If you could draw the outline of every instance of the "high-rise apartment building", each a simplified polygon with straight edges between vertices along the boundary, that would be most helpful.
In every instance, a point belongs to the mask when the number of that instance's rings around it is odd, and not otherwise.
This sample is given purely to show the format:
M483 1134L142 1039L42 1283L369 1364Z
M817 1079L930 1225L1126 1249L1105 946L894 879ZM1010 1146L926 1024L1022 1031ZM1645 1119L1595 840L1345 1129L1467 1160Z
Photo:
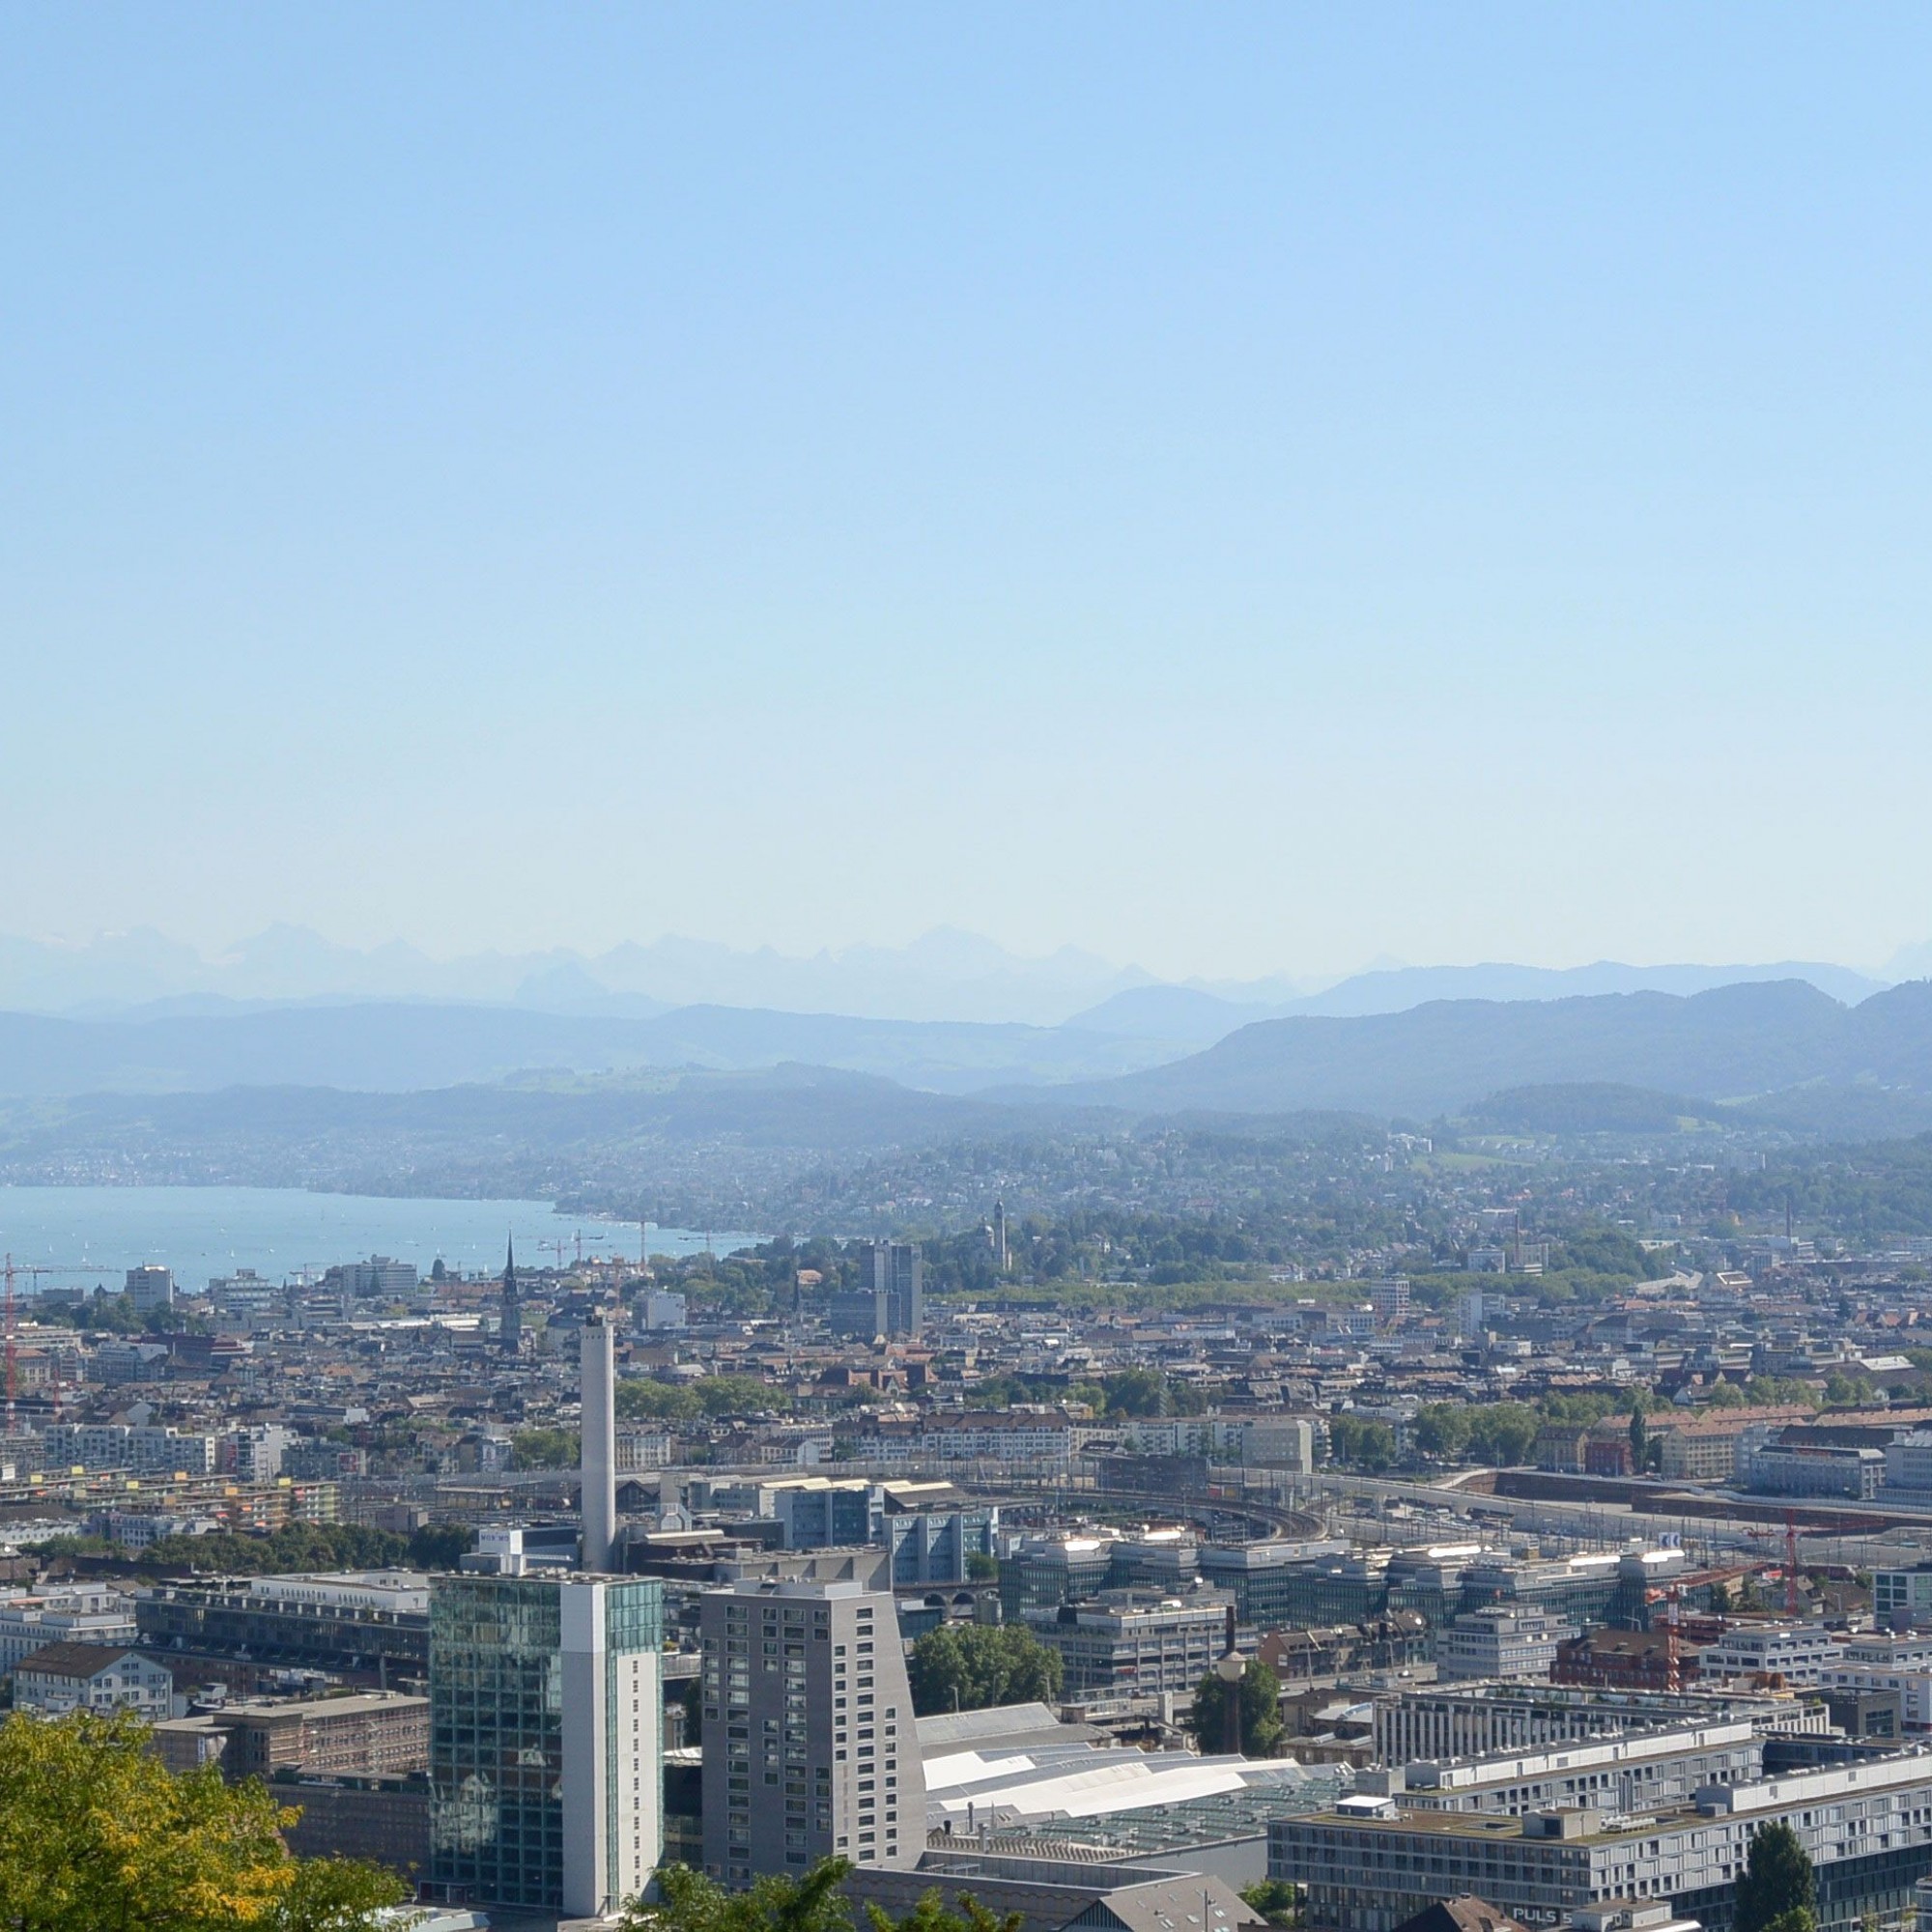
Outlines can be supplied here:
M545 1578L465 1576L436 1577L430 1606L432 1880L448 1896L574 1918L609 1915L643 1889L662 1854L662 1585L655 1580L582 1577Z
M841 1855L861 1866L911 1868L925 1849L925 1800L922 1760L895 1600L856 1582L744 1579L701 1599L704 1861L707 1873L737 1889L767 1873L796 1872L826 1856Z

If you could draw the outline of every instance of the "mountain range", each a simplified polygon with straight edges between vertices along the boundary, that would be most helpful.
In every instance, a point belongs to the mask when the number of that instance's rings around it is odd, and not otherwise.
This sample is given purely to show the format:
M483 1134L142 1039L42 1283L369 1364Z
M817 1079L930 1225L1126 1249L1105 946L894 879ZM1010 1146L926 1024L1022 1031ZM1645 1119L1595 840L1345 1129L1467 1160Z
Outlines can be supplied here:
M1932 981L1913 981L1848 1004L1799 979L1745 981L1689 994L1645 991L1508 1001L1433 1000L1396 1013L1294 1014L1247 1022L1202 1049L1073 1022L1059 1028L948 1022L903 1022L706 1005L645 1017L546 1013L522 1008L377 1002L242 1008L101 1020L0 1012L0 1097L24 1101L276 1089L396 1094L506 1084L524 1089L611 1082L635 1094L670 1071L748 1076L777 1068L809 1068L879 1082L873 1092L972 1098L1009 1113L1093 1109L1113 1117L1339 1112L1427 1121L1512 1094L1520 1115L1602 1124L1700 1113L1850 1135L1911 1131L1932 1123ZM724 1082L715 1105L750 1091Z
M0 1009L90 1018L215 1016L244 1006L356 1001L510 1006L561 1016L639 1020L692 1007L723 1007L881 1020L1059 1027L1158 1041L1175 1047L1203 1046L1256 1019L1303 1015L1346 1016L1401 1010L1436 999L1523 1000L1644 990L1690 993L1748 980L1802 979L1848 1004L1878 990L1887 981L1828 963L1633 966L1612 962L1557 970L1495 963L1452 967L1379 967L1324 986L1285 977L1171 983L1070 947L1041 957L1023 957L978 934L941 927L901 948L857 946L800 956L671 936L590 954L567 949L523 953L481 952L441 961L399 941L364 951L336 944L307 928L281 923L211 956L145 927L74 945L0 935Z

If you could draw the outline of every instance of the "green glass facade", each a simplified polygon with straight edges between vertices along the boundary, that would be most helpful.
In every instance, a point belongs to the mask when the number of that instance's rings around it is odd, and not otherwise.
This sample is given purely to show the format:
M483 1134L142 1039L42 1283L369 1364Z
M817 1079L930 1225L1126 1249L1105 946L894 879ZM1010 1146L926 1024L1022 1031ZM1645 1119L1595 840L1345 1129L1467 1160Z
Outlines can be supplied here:
M466 1577L437 1578L432 1599L430 1632L432 1816L432 1879L444 1895L554 1913L563 1908L565 1710L561 1584L551 1579ZM662 1588L654 1579L604 1584L604 1647L615 1655L656 1650L662 1643ZM571 1713L573 1722L602 1719L610 1757L617 1755L619 1719L612 1690L603 1712ZM652 1756L661 1760L653 1713ZM604 1803L615 1804L613 1785Z

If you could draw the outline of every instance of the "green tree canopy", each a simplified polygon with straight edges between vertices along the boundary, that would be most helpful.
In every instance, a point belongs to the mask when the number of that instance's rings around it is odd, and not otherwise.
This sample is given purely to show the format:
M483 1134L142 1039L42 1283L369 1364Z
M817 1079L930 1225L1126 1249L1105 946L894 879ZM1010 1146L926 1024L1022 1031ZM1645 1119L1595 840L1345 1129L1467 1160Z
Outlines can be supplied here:
M1811 1913L1815 1909L1816 1888L1813 1864L1793 1828L1780 1820L1762 1825L1750 1837L1745 1871L1736 1882L1736 1932L1768 1932L1776 1924L1784 1932L1793 1932L1793 1928L1779 1923L1797 1912Z
M1060 1653L1035 1636L1024 1625L948 1624L920 1637L912 1649L909 1670L915 1709L919 1716L975 1710L1054 1698L1061 1689L1064 1665Z
M259 1932L371 1932L378 1910L406 1896L402 1882L377 1867L346 1860L297 1860L278 1834L294 1819L258 1781L230 1786L213 1767L177 1777L150 1751L148 1727L125 1714L106 1718L84 1713L50 1721L18 1714L0 1725L0 1923L17 1932L213 1932L231 1927Z
M713 1879L675 1862L657 1872L657 1900L633 1899L624 1913L620 1932L852 1932L853 1919L840 1889L852 1866L844 1858L823 1859L797 1877L766 1874L745 1890L731 1893Z
M852 1932L853 1918L841 1889L852 1865L842 1858L827 1858L797 1876L767 1874L743 1892L729 1892L714 1880L676 1863L659 1871L656 1901L634 1900L625 1912L619 1932ZM982 1907L970 1893L959 1893L950 1906L936 1887L923 1894L908 1914L896 1918L874 1904L866 1909L870 1932L1020 1932L1022 1914L999 1916Z
M575 1466L580 1459L580 1438L576 1432L547 1428L532 1428L516 1432L510 1438L515 1468L526 1470L569 1468Z
M1390 1467L1396 1459L1396 1440L1393 1430L1384 1422L1339 1413L1328 1420L1328 1428L1331 1451L1335 1461L1373 1471Z
M1279 1709L1280 1684L1272 1669L1256 1659L1248 1660L1238 1689L1241 1751L1251 1757L1272 1756L1284 1730ZM1229 1688L1212 1669L1204 1676L1196 1690L1192 1709L1184 1722L1205 1753L1218 1753L1226 1751Z
M1295 1925L1298 1917L1299 1895L1296 1886L1288 1881L1265 1879L1244 1888L1239 1894L1244 1902L1265 1918L1270 1925L1286 1928Z

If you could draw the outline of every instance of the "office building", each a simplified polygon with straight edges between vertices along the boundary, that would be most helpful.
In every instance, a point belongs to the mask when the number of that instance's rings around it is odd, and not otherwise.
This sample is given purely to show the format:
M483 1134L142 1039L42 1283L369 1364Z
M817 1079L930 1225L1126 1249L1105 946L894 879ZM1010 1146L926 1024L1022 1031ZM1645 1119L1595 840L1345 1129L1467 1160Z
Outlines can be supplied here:
M861 1260L857 1284L835 1291L829 1298L828 1319L834 1332L861 1339L918 1337L923 1326L923 1256L916 1243L875 1242Z
M1910 1567L1875 1570L1873 1583L1873 1616L1881 1626L1890 1629L1932 1628L1932 1562Z
M383 1691L311 1698L283 1696L229 1702L156 1725L156 1749L173 1770L187 1770L213 1763L230 1781L296 1775L305 1778L386 1780L427 1774L429 1759L429 1698L419 1695Z
M1783 1692L1603 1690L1517 1683L1471 1683L1403 1690L1378 1698L1373 1719L1376 1758L1388 1765L1425 1759L1489 1756L1644 1730L1736 1719L1750 1722L1761 1736L1823 1732L1829 1721L1823 1709Z
M1791 1686L1816 1686L1826 1681L1826 1673L1839 1662L1844 1651L1840 1639L1821 1625L1778 1623L1733 1626L1716 1642L1698 1651L1699 1677L1705 1680L1737 1678L1769 1680L1775 1677Z
M910 1868L924 1851L926 1823L923 1764L894 1599L854 1582L747 1578L701 1598L704 1861L706 1872L736 1889L768 1873L796 1873L824 1856L842 1856L860 1866Z
M1472 1891L1530 1925L1551 1925L1612 1900L1660 1901L1713 1932L1730 1932L1749 1840L1762 1826L1779 1821L1795 1831L1816 1869L1819 1932L1850 1932L1862 1918L1895 1919L1913 1900L1916 1883L1932 1869L1932 1759L1917 1755L1877 1757L1738 1784L1704 1786L1690 1803L1631 1815L1589 1805L1509 1814L1404 1810L1399 1797L1359 1792L1325 1813L1275 1820L1269 1827L1268 1876L1304 1886L1308 1922L1338 1932L1391 1932L1434 1901Z
M246 1325L257 1321L265 1321L282 1313L288 1297L282 1285L263 1277L253 1268L241 1268L233 1276L210 1278L208 1293L219 1317L231 1324Z
M435 1578L431 1606L431 1877L445 1897L582 1918L611 1914L643 1889L660 1859L662 1843L662 1585L655 1580L582 1577L552 1578L465 1576Z
M1227 1601L1212 1593L1183 1599L1147 1591L1110 1590L1091 1601L1023 1611L1025 1624L1039 1640L1060 1652L1064 1666L1063 1691L1068 1698L1193 1690L1226 1647Z
M1576 1634L1574 1628L1562 1624L1541 1608L1498 1605L1462 1614L1438 1631L1436 1653L1438 1678L1444 1681L1477 1679L1548 1680L1560 1643Z
M343 1573L157 1583L138 1598L133 1609L141 1642L158 1657L173 1651L246 1661L263 1666L317 1668L367 1683L422 1678L428 1666L430 1586L428 1576L411 1572Z
M1753 1782L1765 1775L1764 1738L1748 1720L1730 1720L1634 1732L1545 1747L1541 1750L1419 1761L1358 1773L1355 1792L1395 1798L1404 1810L1480 1812L1510 1815L1584 1805L1623 1815L1689 1802L1705 1786Z
M1747 1435L1738 1451L1739 1475L1745 1488L1760 1493L1801 1496L1820 1495L1870 1499L1876 1496L1887 1470L1887 1456L1879 1448L1835 1444L1789 1444L1768 1441L1754 1444Z
M923 1254L916 1243L881 1242L872 1244L871 1263L874 1279L884 1296L887 1319L886 1334L894 1338L917 1338L923 1329Z
M175 1293L174 1277L169 1267L156 1264L147 1264L127 1269L125 1279L125 1291L135 1313L144 1316L156 1310L172 1306Z
M338 1272L343 1293L358 1298L375 1298L385 1302L413 1295L418 1286L418 1276L415 1264L373 1255L368 1260L344 1264Z
M688 1299L683 1293L668 1290L652 1289L645 1297L643 1310L645 1329L654 1332L683 1330L688 1324Z

